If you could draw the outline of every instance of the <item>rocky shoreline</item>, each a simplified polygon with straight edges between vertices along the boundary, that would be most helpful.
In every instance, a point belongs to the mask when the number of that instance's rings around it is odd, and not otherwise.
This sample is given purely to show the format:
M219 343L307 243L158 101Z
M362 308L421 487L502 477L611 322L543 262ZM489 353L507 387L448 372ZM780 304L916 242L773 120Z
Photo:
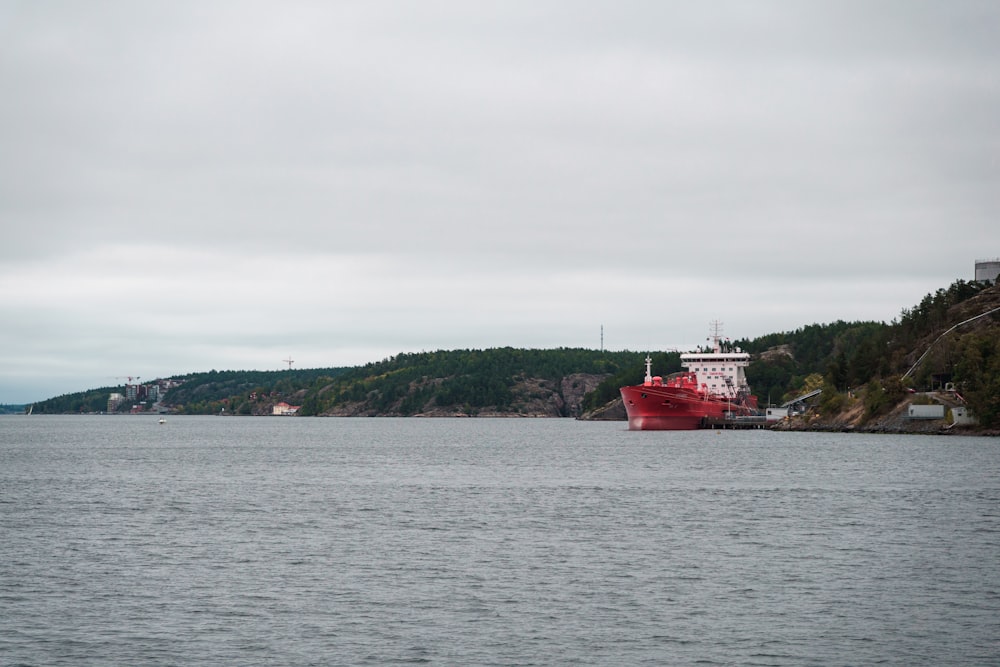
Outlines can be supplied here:
M908 418L909 398L899 403L888 414L865 421L861 405L856 405L843 412L831 417L823 417L814 412L787 418L770 426L768 430L792 432L815 432L881 434L944 435L999 437L1000 429L984 429L975 425L964 425L948 423L946 419L920 420ZM578 419L593 421L621 421L627 418L621 399L617 399L598 409L582 415Z
M1000 430L985 430L975 426L947 424L944 420L936 420L920 423L902 424L898 425L884 424L869 425L860 427L848 424L827 423L820 420L811 421L801 418L794 418L774 425L769 430L792 432L862 433L867 434L947 435L964 436L979 436L996 437L1000 436Z

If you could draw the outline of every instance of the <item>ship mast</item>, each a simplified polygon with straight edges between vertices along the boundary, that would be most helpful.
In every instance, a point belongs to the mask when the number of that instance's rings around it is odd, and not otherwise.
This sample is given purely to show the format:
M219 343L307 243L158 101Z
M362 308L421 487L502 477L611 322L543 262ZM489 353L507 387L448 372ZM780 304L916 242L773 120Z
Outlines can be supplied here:
M723 323L717 320L715 320L709 323L711 328L712 334L711 338L713 342L713 351L717 354L721 353L721 347L720 342Z

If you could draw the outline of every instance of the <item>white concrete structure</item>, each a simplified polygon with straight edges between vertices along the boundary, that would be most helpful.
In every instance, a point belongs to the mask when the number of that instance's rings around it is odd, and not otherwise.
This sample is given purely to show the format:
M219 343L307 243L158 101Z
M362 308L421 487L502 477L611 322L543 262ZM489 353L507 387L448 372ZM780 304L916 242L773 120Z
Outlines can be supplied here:
M911 419L943 419L945 415L945 406L940 404L930 405L914 405L912 404L908 406L908 417Z
M975 280L978 282L988 282L994 285L1000 273L1000 258L976 260L975 265Z
M972 425L977 423L977 420L968 411L966 407L962 406L951 408L952 420L955 425Z
M765 422L770 423L781 421L789 416L789 407L775 407L773 408L766 408Z

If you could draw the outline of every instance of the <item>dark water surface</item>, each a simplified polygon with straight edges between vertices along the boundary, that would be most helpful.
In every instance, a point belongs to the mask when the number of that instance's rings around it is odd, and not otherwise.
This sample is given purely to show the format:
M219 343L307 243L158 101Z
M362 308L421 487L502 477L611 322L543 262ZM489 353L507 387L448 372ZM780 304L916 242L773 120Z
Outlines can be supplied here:
M620 423L583 423L570 420L348 419L175 417L159 426L154 417L0 417L0 665L303 665L424 663L453 665L610 664L803 665L821 664L970 665L1000 664L1000 440L994 438L721 432L631 433Z

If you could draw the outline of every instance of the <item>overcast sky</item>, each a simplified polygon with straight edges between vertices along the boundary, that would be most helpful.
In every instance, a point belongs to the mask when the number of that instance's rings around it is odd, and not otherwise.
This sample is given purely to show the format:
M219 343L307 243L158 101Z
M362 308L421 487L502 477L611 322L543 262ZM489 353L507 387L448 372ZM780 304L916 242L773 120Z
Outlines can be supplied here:
M974 276L974 261L1000 255L1000 2L844 1L817 2L561 1L167 2L0 1L0 402L19 403L116 383L116 376L152 378L194 371L287 368L357 365L407 351L508 346L599 348L618 350L686 349L705 340L712 319L724 322L725 336L748 338L841 319L890 321L931 291Z

